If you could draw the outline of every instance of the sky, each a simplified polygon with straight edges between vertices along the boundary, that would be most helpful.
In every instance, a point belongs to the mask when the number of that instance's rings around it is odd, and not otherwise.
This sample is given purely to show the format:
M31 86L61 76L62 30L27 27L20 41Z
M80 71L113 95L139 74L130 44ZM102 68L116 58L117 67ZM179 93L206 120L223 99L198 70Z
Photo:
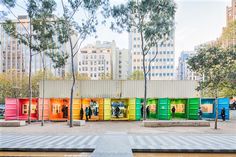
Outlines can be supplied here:
M176 61L181 51L190 51L194 50L194 47L202 43L214 40L219 37L222 32L222 28L226 25L226 6L230 6L232 0L176 0L177 6L176 18L175 41L176 57ZM90 38L83 44L93 43L97 40L104 41L110 41L114 40L119 48L128 48L128 32L119 33L113 32L107 27L103 26L99 26L97 30L97 34L98 38ZM122 3L128 0L111 0L112 3L115 4ZM19 8L16 8L20 15L21 12Z

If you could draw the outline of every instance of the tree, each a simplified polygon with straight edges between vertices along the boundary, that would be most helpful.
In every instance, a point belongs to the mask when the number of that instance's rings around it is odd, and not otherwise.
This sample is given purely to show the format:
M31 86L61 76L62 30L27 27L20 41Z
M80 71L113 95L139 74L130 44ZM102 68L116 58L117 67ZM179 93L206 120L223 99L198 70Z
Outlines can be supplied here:
M131 80L144 80L144 76L142 71L137 70L133 72L132 72L131 76L127 79Z
M18 21L24 29L24 31L19 31L16 26L16 23L12 22L11 20L7 20L3 25L4 30L11 36L17 39L19 43L26 45L29 49L30 52L29 57L29 91L29 97L30 101L29 102L28 119L28 123L30 123L30 117L32 97L33 93L32 92L32 82L31 71L32 59L33 55L41 54L40 55L43 65L43 71L47 70L46 69L45 60L45 54L49 54L53 50L55 51L59 48L55 46L55 41L53 40L55 35L55 22L53 13L56 8L56 4L54 0L40 0L42 1L34 0L30 0L26 2L24 0L26 8L25 11L29 18L29 28L24 24L18 18L11 9L13 7L16 5L20 5L14 0L4 0L4 4L8 10L12 13L12 15L16 17ZM62 64L55 66L64 66L62 62ZM61 56L65 58L65 60L67 56ZM21 8L25 8L22 5ZM57 55L55 58L59 58ZM44 97L43 99L43 105L44 103ZM44 82L44 75L43 80ZM42 124L43 126L43 119ZM32 53L35 52L35 54Z
M144 79L144 108L143 106L144 121L146 118L147 91L147 78L149 73L151 69L151 65L157 56L158 49L158 45L164 43L173 36L174 28L174 19L176 8L176 6L173 0L166 1L164 0L142 0L136 1L132 0L127 3L112 7L111 15L116 19L112 23L111 28L116 30L120 32L121 31L125 30L129 31L138 32L141 42L141 48L140 50L142 54L142 63ZM156 49L155 50L155 54L151 58L151 60L146 60L152 48Z
M226 28L224 28L222 35L220 39L224 45L228 46L233 47L236 45L236 20L233 20L235 21L230 22Z
M69 51L70 57L71 68L72 74L72 83L70 97L70 127L73 127L73 96L75 83L76 79L74 65L74 58L80 50L82 44L87 37L93 35L96 31L96 27L99 23L98 19L99 11L101 11L102 15L106 15L105 13L109 6L109 0L66 0L68 1L61 0L61 2L63 9L63 16L59 19L57 24L58 28L59 36L58 38L61 43L64 43L69 42L70 52ZM78 35L78 37L74 43L72 39L74 35ZM80 18L74 18L75 13L76 15L80 14Z
M225 85L225 84L228 80L229 76L234 68L236 61L235 63L236 57L236 53L233 51L229 51L228 49L224 49L218 46L211 46L208 45L201 47L197 50L198 54L194 56L188 60L188 64L191 70L202 76L203 76L202 89L212 90L214 94L216 99L216 112L215 125L215 129L217 129L218 111L218 106L217 99L220 88L221 89L226 86Z

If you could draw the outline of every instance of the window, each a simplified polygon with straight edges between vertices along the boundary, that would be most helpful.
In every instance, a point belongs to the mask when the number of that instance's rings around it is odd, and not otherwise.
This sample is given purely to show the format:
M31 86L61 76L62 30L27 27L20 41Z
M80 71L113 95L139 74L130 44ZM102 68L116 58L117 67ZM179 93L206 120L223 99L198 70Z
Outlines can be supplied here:
M168 52L167 50L167 54L170 54L169 50Z
M166 69L166 66L163 66L163 69Z
M138 48L140 48L140 45L137 45Z
M172 65L171 68L172 69L175 67Z
M165 62L166 60L164 57L163 61Z
M152 73L152 76L154 76L154 73Z
M166 75L166 73L163 73L164 78Z
M134 40L136 40L136 37L134 37Z
M168 65L167 68L168 69L171 67Z
M159 59L160 62L162 62L162 59Z
M158 62L158 59L156 59L156 62Z
M169 76L169 73L167 73L167 76Z
M136 48L136 45L133 45L134 48Z
M166 54L166 51L164 51L163 54Z
M173 73L171 73L171 76L173 76Z
M156 66L156 69L158 69L158 66Z
M162 69L162 66L159 66L159 69Z
M159 76L162 77L162 73L160 73Z
M135 69L133 70L136 70L136 66L132 67Z
M155 66L152 66L152 69L155 69Z
M167 62L169 62L169 60L171 59L167 58Z
M162 54L162 51L160 51L160 54Z
M174 54L173 50L172 52L171 50L171 54Z

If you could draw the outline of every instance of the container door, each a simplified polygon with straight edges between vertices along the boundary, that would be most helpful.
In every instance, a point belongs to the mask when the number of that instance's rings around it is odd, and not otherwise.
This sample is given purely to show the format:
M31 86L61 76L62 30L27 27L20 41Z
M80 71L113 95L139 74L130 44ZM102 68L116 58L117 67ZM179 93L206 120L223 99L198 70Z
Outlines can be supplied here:
M99 106L99 120L104 120L104 99L100 99L98 100Z
M81 99L73 99L73 120L79 120L80 119L80 115L81 103Z
M150 114L148 118L151 118L156 119L157 117L157 99L148 99L148 103Z
M214 119L215 117L215 107L214 102L215 104L215 99L209 98L211 99L203 98L202 97L200 106L203 113L202 116L203 118L207 118Z
M170 107L170 100L167 98L162 98L158 99L158 115L157 115L159 120L170 120L171 116Z
M111 99L106 99L108 98L104 99L104 120L110 120L111 118Z
M134 98L130 99L128 101L128 110L129 120L135 120L136 119L135 116L135 111L136 107L135 109L136 103L136 99Z
M6 98L5 101L5 120L17 120L19 115L18 114L18 99L14 98Z
M49 120L49 106L50 100L48 99L44 99L44 114L43 112L44 116L44 120ZM42 120L42 109L43 99L41 98L39 99L38 112L38 119L41 120Z
M136 98L136 112L135 110L136 115L134 116L136 116L136 120L140 120L141 118L141 99L140 98Z
M198 111L200 103L200 99L198 98L189 98L188 101L187 114L187 118L191 120L198 120Z
M221 115L221 111L224 107L225 109L225 119L228 120L229 120L229 102L230 102L229 98L218 98L218 118L221 119L222 119Z

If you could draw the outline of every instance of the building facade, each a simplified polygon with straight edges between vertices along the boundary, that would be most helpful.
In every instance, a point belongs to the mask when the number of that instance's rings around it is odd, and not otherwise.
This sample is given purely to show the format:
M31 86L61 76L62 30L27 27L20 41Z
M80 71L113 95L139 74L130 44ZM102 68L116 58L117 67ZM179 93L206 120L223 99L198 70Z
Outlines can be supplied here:
M226 21L227 19L226 23L229 24L229 23L234 21L235 19L236 21L236 0L232 0L231 5L232 6L227 7L226 10L226 18L227 16Z
M0 23L0 43L1 41L0 48L0 72L17 72L15 77L21 76L25 73L29 73L29 63L30 55L29 48L23 44L18 42L17 39L14 38L10 36L6 33L5 32L3 28L2 23ZM58 69L56 69L52 66L54 65L51 59L46 55L45 56L45 62L46 68L47 70L52 72L55 76L61 76L65 75L66 72L70 72L71 66L68 61L67 63L65 67ZM30 26L28 17L23 15L24 16L18 16L18 20L12 20L16 25L17 32L21 34L27 34L27 31L29 31ZM43 69L43 55L36 52L33 52L32 63L32 74L36 73L38 71ZM58 42L55 44L61 49L54 51L57 53L67 53L69 52L68 47L69 47L68 43L62 45ZM77 40L75 35L72 37L73 41ZM51 53L55 50L50 50ZM77 60L74 61L77 62Z
M200 80L200 77L196 75L196 73L191 71L188 67L188 66L187 62L190 57L195 55L197 53L194 51L183 51L180 56L179 59L177 71L177 79L180 80Z
M115 80L127 79L128 73L128 50L122 49L124 50L120 50L120 49L116 47L116 45L115 41L109 42L102 42L98 41L94 44L90 44L81 49L79 54L78 55L78 72L80 75L87 76L92 80L112 79Z
M156 47L151 48L149 53L146 57L145 61L147 70L149 66L149 62L153 59L157 52L157 55L155 59L150 66L150 72L148 76L149 81L150 80L171 80L175 79L175 70L174 66L175 62L175 49L174 34L173 37L168 41L163 44L159 43ZM136 29L132 29L132 30L129 35L129 51L132 57L131 66L131 72L137 71L142 71L143 69L143 57L141 49L141 41L140 36Z

